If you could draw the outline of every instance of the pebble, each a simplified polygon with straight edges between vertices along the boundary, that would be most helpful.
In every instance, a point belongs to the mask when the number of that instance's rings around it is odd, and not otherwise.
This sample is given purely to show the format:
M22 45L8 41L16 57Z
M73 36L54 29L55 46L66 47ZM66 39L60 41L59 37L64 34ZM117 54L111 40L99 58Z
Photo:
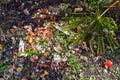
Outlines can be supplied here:
M55 54L53 58L54 61L57 65L60 61L61 63L61 59L60 55Z
M76 8L75 7L74 12L79 12L83 11L83 8Z
M28 9L24 9L23 12L26 13L24 14L28 16L29 14L30 16L30 11L29 13Z
M61 51L56 47L54 47L54 49L57 53L61 53Z

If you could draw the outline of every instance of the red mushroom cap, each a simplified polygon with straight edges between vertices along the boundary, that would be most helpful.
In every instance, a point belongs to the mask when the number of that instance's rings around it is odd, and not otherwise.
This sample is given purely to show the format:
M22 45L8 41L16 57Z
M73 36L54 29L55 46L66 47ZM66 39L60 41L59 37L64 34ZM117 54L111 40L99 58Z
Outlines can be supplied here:
M106 60L105 65L106 68L111 68L113 64L111 60Z

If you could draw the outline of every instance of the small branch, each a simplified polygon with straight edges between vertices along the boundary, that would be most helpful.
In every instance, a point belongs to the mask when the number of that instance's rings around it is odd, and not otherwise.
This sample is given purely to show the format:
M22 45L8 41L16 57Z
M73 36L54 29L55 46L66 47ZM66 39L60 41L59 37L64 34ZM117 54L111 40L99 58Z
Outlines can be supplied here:
M97 18L99 19L111 8L119 2L120 1L117 1L115 2L108 8Z

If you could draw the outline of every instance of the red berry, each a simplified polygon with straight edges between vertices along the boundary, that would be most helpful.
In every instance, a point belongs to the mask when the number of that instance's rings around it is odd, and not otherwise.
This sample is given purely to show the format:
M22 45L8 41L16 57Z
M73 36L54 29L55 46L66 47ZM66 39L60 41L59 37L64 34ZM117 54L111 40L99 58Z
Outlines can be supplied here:
M105 65L106 68L108 68L112 67L113 64L111 60L106 60Z

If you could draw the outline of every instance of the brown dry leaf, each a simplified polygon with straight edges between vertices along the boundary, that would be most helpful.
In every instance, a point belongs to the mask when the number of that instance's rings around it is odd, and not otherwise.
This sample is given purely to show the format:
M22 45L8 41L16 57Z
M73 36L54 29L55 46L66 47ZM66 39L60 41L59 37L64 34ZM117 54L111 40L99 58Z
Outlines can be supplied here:
M45 64L41 64L38 66L46 68L50 68L50 66Z
M12 33L15 33L16 31L16 29L10 29L11 34Z
M49 13L48 9L44 8L45 9L41 9L41 13L44 14L48 14Z
M78 26L77 28L77 32L81 31L81 26Z
M15 0L16 3L19 3L19 0Z
M29 80L27 78L23 77L22 80Z
M55 21L56 19L56 17L54 16L50 16L50 20L52 21Z
M53 31L51 29L45 28L36 28L35 31L37 36L41 37L46 40L49 41L51 38L53 34Z
M31 62L34 62L38 60L38 56L34 55L30 58Z
M23 4L22 6L21 4L18 8L19 10L23 10L24 8Z

